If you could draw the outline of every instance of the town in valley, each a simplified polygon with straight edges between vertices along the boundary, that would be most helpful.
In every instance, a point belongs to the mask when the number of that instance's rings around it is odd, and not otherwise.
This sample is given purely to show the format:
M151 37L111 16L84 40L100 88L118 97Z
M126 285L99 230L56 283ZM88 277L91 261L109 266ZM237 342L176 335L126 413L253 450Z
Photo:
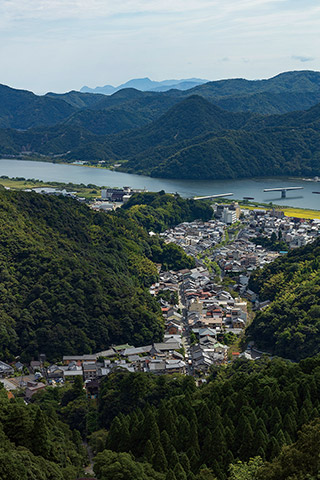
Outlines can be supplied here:
M254 360L267 353L257 350L252 342L244 346L243 342L245 329L253 319L255 312L268 306L268 300L260 301L258 295L249 288L250 275L255 269L263 267L291 249L303 246L315 240L320 234L320 219L307 220L285 216L282 210L275 208L264 209L246 205L240 207L237 202L221 203L213 203L214 217L207 221L184 222L160 234L166 243L174 243L195 259L195 268L177 271L165 270L161 264L157 265L159 277L158 282L151 285L149 291L160 303L164 325L164 337L161 343L135 346L127 344L106 346L106 350L90 354L66 355L53 365L47 362L45 352L27 365L20 362L18 357L15 362L0 361L0 380L8 391L22 390L28 402L35 393L49 386L60 386L79 377L83 379L89 396L93 398L99 394L99 380L116 371L147 372L157 375L166 374L192 375L198 383L204 383L213 366L225 365L239 356ZM89 205L94 210L112 210L126 202L134 192L128 186L121 189L106 189L101 191L101 198ZM66 192L47 189L36 189L39 194L66 194ZM149 235L157 235L150 230Z

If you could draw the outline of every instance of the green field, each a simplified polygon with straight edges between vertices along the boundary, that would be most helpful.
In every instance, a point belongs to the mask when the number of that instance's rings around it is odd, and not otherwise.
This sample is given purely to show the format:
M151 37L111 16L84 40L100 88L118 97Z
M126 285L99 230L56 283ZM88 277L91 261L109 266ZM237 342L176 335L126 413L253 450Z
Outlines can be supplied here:
M18 177L14 178L10 178L3 176L0 179L0 184L7 188L14 190L23 190L37 188L41 187L45 188L48 187L50 188L65 189L68 191L76 192L79 197L83 197L87 200L91 200L101 195L101 187L93 185L74 184L70 183L67 184L58 182L44 182L39 180L31 179L23 179Z

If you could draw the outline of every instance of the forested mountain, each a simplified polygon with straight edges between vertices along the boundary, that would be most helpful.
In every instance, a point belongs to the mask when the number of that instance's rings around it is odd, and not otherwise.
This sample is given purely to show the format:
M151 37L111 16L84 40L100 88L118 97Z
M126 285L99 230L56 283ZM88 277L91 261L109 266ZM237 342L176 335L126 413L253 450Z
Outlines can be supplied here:
M28 152L50 156L62 155L65 160L82 159L94 164L103 159L111 164L115 161L123 162L121 170L161 177L206 179L235 178L266 175L319 175L320 128L320 109L318 105L307 111L275 116L265 117L249 113L227 112L211 104L199 96L191 96L174 106L160 118L142 128L111 135L96 135L82 128L64 125L21 132L13 130L0 130L0 151L5 154L13 154ZM124 121L130 122L130 118L123 116ZM87 111L83 110L81 114L85 116ZM113 123L114 129L119 126Z
M7 358L15 354L26 360L45 352L49 359L56 359L69 354L97 352L111 345L128 342L134 346L162 340L163 328L160 306L149 294L146 288L157 279L157 270L153 261L165 264L170 269L192 267L195 263L177 246L166 245L159 239L148 235L146 222L147 214L136 219L138 210L131 213L130 208L113 214L96 213L74 200L61 197L50 197L33 193L11 192L0 189L0 289L0 355ZM200 218L206 219L212 215L211 207L201 206L194 202L159 193L154 195L147 212L157 215L157 202L165 215L167 208L176 210L175 222ZM145 201L139 196L139 203Z
M73 480L81 476L86 460L81 442L88 441L94 454L94 472L98 480L150 480L316 480L320 472L319 458L320 433L319 376L320 356L296 364L278 359L271 360L263 358L254 362L241 359L223 369L213 370L205 385L197 389L193 377L177 375L161 376L141 373L114 372L102 381L98 399L88 399L80 378L72 385L46 389L32 398L32 404L28 406L19 399L10 400L0 383L0 475L2 480Z
M57 99L63 100L74 107L79 108L91 108L103 98L103 95L92 95L88 93L83 93L76 91L71 91L66 93L60 94L49 92L44 97L51 97Z
M318 95L320 72L288 72L268 80L252 81L237 79L209 83L184 92L173 90L161 93L140 91L130 88L121 90L110 96L72 92L62 95L49 94L44 97L38 97L30 93L2 87L0 95L8 96L0 113L0 125L13 127L17 129L0 129L0 152L4 155L40 155L60 161L84 160L94 164L103 159L108 164L121 163L121 170L129 172L169 178L213 179L236 178L266 175L318 175L320 163L320 112L319 103L308 110L275 115L261 115L250 112L233 112L222 109L218 105L220 100L243 99L243 95L251 99L258 95L275 95L283 99L288 95L295 95L301 100L305 94ZM21 130L41 123L46 126ZM248 110L242 102L241 109ZM20 98L23 105L18 108ZM230 105L230 110L238 110ZM53 113L49 107L54 106Z
M143 478L197 480L263 480L306 480L308 474L317 475L320 469L317 453L320 441L319 404L319 356L295 364L278 359L270 360L264 359L254 362L242 360L212 373L206 386L196 390L192 377L159 377L124 373L110 376L103 381L99 402L98 428L108 429L108 433L101 430L91 436L91 442L98 454L94 469L99 479L106 480L127 471L128 478L136 480ZM261 457L254 475L250 476L250 469L243 464L242 473L238 461L248 462L257 456ZM313 420L313 425L305 426ZM298 433L303 426L303 433Z
M159 233L180 223L185 222L191 222L196 219L201 219L206 222L211 219L213 215L213 211L210 202L201 202L191 199L187 201L178 195L165 194L164 190L157 193L149 192L135 194L122 206L121 213L125 212L127 215L149 231L152 230Z
M126 89L120 91L109 97L105 96L90 108L76 112L65 121L66 125L78 126L100 135L120 132L124 130L130 130L144 126L156 119L166 112L177 103L178 99L148 92L143 93L133 89Z
M47 126L57 124L72 114L75 109L71 105L60 99L41 96L38 96L29 91L13 89L4 85L0 85L0 127L4 128L27 129L31 127L46 125Z
M90 112L92 109L101 111L116 107L115 113L119 110L119 116L136 114L137 118L131 124L125 121L122 130L143 125L158 118L176 103L191 95L199 95L225 110L254 112L262 114L278 114L298 110L304 110L320 102L320 73L311 71L285 72L270 79L250 81L243 79L233 79L210 82L182 91L175 89L165 92L156 92L140 91L130 83L122 85L120 90L109 96L72 91L64 94L49 93L44 96L39 96L27 91L13 89L4 85L0 85L0 128L10 128L25 129L36 126L53 125L62 121L80 109L89 109L85 117L74 116L75 124L87 128L95 133L100 133L102 129L101 124L96 132L93 127L97 124L97 113ZM107 127L102 133L111 133L112 129ZM103 112L100 123L104 122ZM88 117L93 114L92 122ZM71 118L68 123L73 124ZM120 118L116 121L120 125Z
M320 240L316 242L292 251L263 268L254 272L250 280L250 288L257 292L262 300L270 299L272 303L262 311L258 312L253 322L247 330L248 337L253 339L258 347L268 350L277 355L295 360L318 354L320 350Z

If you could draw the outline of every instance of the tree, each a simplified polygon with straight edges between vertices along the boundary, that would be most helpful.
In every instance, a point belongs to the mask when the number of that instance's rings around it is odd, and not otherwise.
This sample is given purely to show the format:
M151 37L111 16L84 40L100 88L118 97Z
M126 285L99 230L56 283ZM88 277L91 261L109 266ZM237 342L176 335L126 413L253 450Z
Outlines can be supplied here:
M108 450L104 450L95 457L94 470L95 473L100 480L148 480L153 477L156 480L162 480L163 477L159 476L151 467L149 464L145 464L134 461L130 454L126 453L118 453Z
M247 462L243 462L239 461L237 463L229 465L229 471L230 475L229 480L256 480L257 473L263 464L262 458L258 457L254 457Z
M40 408L38 407L35 417L31 437L32 447L32 452L36 455L40 455L45 458L49 458L50 447L49 430L46 424L45 418Z
M155 470L159 471L160 472L166 472L167 468L168 468L168 464L164 451L160 442L159 440L157 444L158 445L156 445L152 463Z
M151 463L153 462L154 450L152 443L150 439L148 439L145 446L144 453L144 457L145 461Z
M174 469L174 473L176 477L176 480L187 480L187 476L186 473L183 468L181 464L179 462L175 465Z

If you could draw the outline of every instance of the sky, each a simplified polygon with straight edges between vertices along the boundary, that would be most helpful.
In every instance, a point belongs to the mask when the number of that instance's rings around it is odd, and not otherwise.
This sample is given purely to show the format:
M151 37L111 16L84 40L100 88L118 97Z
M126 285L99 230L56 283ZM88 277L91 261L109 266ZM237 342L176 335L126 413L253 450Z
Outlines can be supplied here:
M291 70L320 70L320 0L0 0L0 83L42 94L49 91L60 92L79 89L84 85L94 87L109 84L118 85L132 78L148 77L154 80L196 77L212 80L240 77L250 79L269 78L281 72Z

